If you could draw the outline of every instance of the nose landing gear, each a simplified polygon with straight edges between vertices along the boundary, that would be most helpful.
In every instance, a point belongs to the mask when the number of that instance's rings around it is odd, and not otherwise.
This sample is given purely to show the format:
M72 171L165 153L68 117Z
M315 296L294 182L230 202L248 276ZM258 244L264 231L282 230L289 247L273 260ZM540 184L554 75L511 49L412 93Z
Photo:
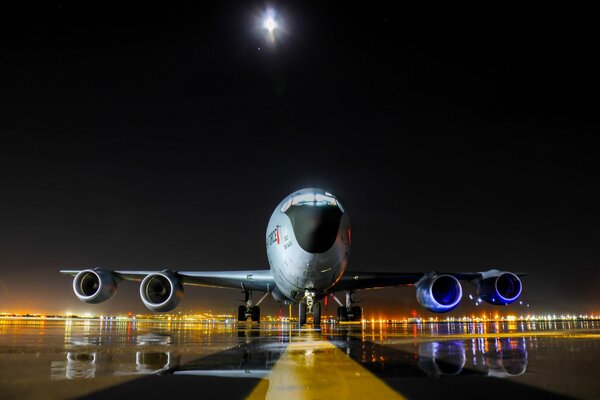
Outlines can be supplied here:
M315 301L315 293L307 290L305 293L304 299L299 303L299 324L302 325L306 324L307 320L307 314L312 314L313 318L313 324L316 326L320 325L321 319L321 306L319 301Z

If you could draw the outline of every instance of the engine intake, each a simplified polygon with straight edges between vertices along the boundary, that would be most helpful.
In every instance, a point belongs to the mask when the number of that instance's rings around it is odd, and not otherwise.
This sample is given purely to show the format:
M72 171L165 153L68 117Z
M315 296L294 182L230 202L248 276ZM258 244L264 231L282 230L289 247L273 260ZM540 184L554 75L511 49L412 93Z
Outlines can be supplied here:
M460 282L454 277L450 275L440 275L435 274L424 277L417 285L417 300L421 305L432 312L441 313L450 311L458 305L462 297L462 288Z
M498 272L498 274L481 280L478 286L478 293L479 297L488 303L496 305L507 305L513 303L520 295L522 291L522 284L520 278L512 272Z
M176 308L181 301L184 295L184 290L180 279L171 272L167 271L157 273L149 274L142 281L140 287L140 296L145 306L149 309L156 312L167 312Z
M117 281L112 273L112 272L100 269L88 269L80 272L76 275L73 281L73 289L76 295L81 301L92 304L95 304L103 302L113 297L117 290Z

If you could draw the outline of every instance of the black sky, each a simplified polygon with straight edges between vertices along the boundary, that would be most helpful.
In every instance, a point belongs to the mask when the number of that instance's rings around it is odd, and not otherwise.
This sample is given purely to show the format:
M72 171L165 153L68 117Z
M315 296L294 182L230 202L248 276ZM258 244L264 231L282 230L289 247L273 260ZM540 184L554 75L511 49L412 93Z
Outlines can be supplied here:
M356 270L407 271L423 270L472 271L496 267L528 272L523 298L538 312L600 310L600 220L598 98L600 62L598 29L587 10L525 10L504 5L505 9L419 9L373 2L357 7L344 2L270 3L285 23L285 33L271 47L254 24L268 4L260 2L197 2L124 5L119 2L66 2L40 4L28 3L2 11L0 71L0 311L27 308L35 310L143 311L135 285L125 282L114 300L94 308L78 302L72 293L70 279L57 273L58 268L88 266L193 269L267 268L263 236L270 213L283 197L302 186L326 187L340 198L352 220L354 245L350 266ZM359 295L370 310L405 312L417 307L413 289L388 289ZM181 309L229 310L237 306L235 290L189 289Z

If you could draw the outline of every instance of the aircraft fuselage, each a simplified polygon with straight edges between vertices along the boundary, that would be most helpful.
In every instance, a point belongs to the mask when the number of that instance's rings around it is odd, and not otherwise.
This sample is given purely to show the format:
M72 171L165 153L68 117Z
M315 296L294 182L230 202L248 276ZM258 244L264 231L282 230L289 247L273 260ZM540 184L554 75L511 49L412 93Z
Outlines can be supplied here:
M351 244L351 230L349 218L338 200L331 194L322 190L310 188L294 192L285 198L278 204L269 221L266 234L266 248L271 271L277 286L272 293L279 300L301 301L308 290L317 299L324 297L328 290L340 279L347 267Z

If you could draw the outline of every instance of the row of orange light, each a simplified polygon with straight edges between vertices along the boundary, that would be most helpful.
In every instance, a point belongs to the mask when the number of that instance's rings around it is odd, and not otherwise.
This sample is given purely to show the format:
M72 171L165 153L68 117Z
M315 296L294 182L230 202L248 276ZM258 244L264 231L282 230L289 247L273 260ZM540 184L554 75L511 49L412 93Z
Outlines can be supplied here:
M386 323L390 321L393 323L424 322L459 322L482 321L550 321L573 320L596 320L600 319L600 315L594 314L563 314L559 315L555 314L537 315L513 315L501 316L497 314L492 317L487 315L477 316L473 315L469 316L440 318L436 317L422 318L402 318L398 319L380 318L362 319L361 323ZM108 316L100 315L98 319L141 319L186 320L205 320L226 319L233 320L235 316L228 314L216 314L202 313L204 314L188 315L152 314L148 315L140 314L132 317L125 315ZM8 318L13 317L17 318L30 316L36 318L68 317L89 318L98 318L90 313L85 313L82 315L76 315L68 312L63 315L53 315L29 313L17 313L1 312L0 318ZM290 318L284 317L263 316L263 320L278 321L288 321ZM334 317L327 317L326 320L332 319Z

